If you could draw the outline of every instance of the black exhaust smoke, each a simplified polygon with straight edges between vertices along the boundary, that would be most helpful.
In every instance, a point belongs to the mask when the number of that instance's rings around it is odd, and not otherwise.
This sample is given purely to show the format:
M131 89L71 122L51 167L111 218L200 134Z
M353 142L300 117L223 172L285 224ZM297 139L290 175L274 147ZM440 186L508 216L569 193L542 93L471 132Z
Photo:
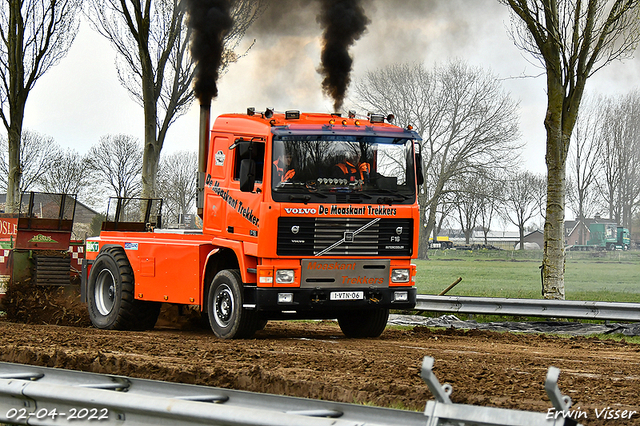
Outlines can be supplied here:
M198 171L198 189L196 203L199 217L203 217L205 175L207 167L207 156L209 145L210 110L211 100L218 95L217 83L224 50L224 37L232 27L233 23L230 0L186 0L189 27L191 31L191 54L195 62L194 93L200 104L199 160Z
M192 32L191 39L191 54L196 64L194 80L194 92L201 105L210 105L211 99L218 96L217 82L224 50L224 37L232 27L233 21L231 14L231 0L186 0L188 19L188 24Z
M322 85L324 93L334 99L334 112L339 112L343 105L346 92L350 82L350 75L352 68L353 60L349 53L349 48L361 37L370 21L366 16L360 0L320 0L321 10L317 19L324 31L323 36L323 47L321 55L321 65L319 71L324 77Z

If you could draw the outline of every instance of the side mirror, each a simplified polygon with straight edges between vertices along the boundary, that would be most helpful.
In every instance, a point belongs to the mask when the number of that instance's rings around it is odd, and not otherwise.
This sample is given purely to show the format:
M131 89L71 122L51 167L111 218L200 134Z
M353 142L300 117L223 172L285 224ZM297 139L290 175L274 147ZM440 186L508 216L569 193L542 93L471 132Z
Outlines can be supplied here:
M240 165L240 190L243 192L254 192L256 173L256 164L255 160L251 159L242 159Z
M420 186L424 183L424 178L423 165L421 151L421 146L418 144L414 144L415 151L415 155L414 159L415 161L416 177L417 185Z

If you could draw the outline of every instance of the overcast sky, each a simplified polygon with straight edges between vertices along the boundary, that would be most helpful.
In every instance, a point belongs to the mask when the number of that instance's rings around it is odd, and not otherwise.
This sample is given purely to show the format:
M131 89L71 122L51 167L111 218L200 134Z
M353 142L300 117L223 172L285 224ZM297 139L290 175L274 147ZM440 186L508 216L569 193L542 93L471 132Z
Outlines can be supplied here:
M522 140L525 144L524 167L536 172L544 173L545 134L543 124L546 102L544 77L520 78L542 74L538 64L515 47L508 35L510 20L508 9L494 0L418 0L392 1L372 0L367 7L367 14L371 21L364 36L353 46L354 69L352 75L354 81L368 71L394 63L423 62L430 68L451 58L459 59L491 71L503 80L504 87L520 104ZM331 113L333 101L324 97L321 90L321 77L316 71L319 65L321 29L315 20L314 4L306 0L278 0L279 8L270 10L247 35L239 51L256 41L248 55L232 65L219 82L219 97L212 104L212 115L230 112L244 112L250 105L261 111L270 106L279 111L290 109ZM59 145L84 153L105 134L127 133L143 139L143 111L119 84L114 63L115 53L107 42L83 21L78 35L66 58L39 80L28 100L25 116L25 127L53 137ZM640 85L640 61L637 57L622 63L617 62L598 72L587 84L588 93L611 95L626 93ZM189 113L182 117L170 128L163 152L168 153L186 149L196 151L198 142L198 107L195 102ZM344 108L350 109L353 105L348 95Z

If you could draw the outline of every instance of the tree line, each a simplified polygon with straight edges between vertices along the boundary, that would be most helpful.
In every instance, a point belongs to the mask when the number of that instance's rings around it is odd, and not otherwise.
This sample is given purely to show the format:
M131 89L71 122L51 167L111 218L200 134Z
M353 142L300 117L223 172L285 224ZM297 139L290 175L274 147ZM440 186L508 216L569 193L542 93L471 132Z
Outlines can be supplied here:
M49 0L0 0L0 116L8 134L7 205L8 212L17 209L20 194L22 173L20 155L25 107L30 92L40 78L66 55L77 34L81 16L85 16L95 30L109 41L117 55L116 65L120 83L144 110L144 140L143 144L141 194L146 197L155 197L160 155L168 129L181 116L188 110L194 99L192 87L195 65L189 50L191 34L184 0ZM235 52L246 31L265 10L268 0L230 0L233 25L224 35L224 48L221 72L247 52Z
M612 219L617 223L633 231L638 231L634 225L640 218L640 143L640 90L636 89L620 97L594 97L587 100L579 113L568 160L568 186L567 195L570 209L578 220L596 215Z
M30 130L25 130L22 135L21 150L21 166L23 177L21 181L20 192L38 191L54 193L76 194L78 200L102 214L106 211L108 197L136 198L142 196L142 182L143 148L139 140L132 136L124 134L105 135L83 155L72 149L62 149L53 138ZM197 153L188 151L181 151L162 155L159 162L157 178L157 197L163 200L163 221L168 224L179 223L181 215L195 213ZM7 159L8 139L0 135L0 192L6 192L8 163Z

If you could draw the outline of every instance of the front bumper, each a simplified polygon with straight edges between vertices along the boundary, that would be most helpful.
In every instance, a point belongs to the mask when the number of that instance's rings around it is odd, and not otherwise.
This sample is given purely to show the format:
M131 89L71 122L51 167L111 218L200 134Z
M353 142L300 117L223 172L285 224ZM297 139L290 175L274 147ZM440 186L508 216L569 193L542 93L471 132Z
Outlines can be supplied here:
M415 287L357 288L352 287L346 288L254 288L245 288L245 307L252 308L262 312L281 313L299 313L301 317L312 318L332 318L333 313L348 310L380 308L406 310L415 308L417 291ZM343 293L363 292L363 298L358 300L331 300L331 293L340 293ZM291 301L285 302L279 301L279 294L290 294Z

